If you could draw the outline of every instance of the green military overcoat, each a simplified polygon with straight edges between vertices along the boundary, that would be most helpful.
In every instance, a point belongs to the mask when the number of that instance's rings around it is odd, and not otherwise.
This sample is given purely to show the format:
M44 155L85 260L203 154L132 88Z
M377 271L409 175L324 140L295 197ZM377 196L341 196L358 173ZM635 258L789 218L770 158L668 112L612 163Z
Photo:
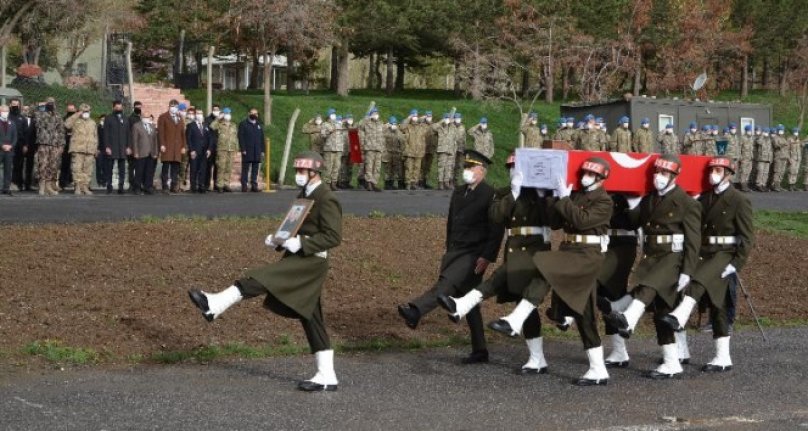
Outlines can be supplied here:
M598 278L598 284L602 290L601 294L610 300L614 301L625 295L627 291L629 278L637 256L638 240L637 236L621 235L610 235L610 240ZM613 213L610 223L610 230L623 230L637 232L632 230L628 214L628 203L625 196L618 194L611 195L613 203Z

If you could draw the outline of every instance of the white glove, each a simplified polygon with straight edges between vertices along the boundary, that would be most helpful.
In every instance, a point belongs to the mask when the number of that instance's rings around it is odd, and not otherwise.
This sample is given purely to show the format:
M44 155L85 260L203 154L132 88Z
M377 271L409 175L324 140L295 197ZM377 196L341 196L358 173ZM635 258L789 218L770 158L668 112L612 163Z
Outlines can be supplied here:
M559 177L557 181L558 186L557 190L558 198L562 199L570 196L573 186L572 184L566 185L566 181L564 177Z
M520 171L516 171L511 179L511 190L514 200L518 198L520 194L523 181L523 175Z
M272 243L273 238L273 234L269 234L265 239L265 244L267 247L274 248L276 247L276 245Z
M728 264L724 270L721 275L722 280L723 279L737 272L736 268L731 264Z
M627 201L629 206L629 209L634 209L638 206L642 199L642 197L633 197L631 198L626 198Z
M302 245L299 235L288 239L284 242L283 247L287 249L290 253L296 253L300 250Z
M539 198L543 198L547 195L546 194L545 190L541 189L536 189L536 192Z
M685 274L680 274L678 282L677 291L677 292L681 292L690 282L691 281L691 277L689 275Z

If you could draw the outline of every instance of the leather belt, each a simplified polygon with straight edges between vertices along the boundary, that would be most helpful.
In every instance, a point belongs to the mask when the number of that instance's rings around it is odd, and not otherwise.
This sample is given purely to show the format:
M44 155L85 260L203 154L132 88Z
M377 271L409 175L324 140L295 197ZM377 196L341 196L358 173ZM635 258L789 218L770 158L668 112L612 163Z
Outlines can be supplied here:
M634 237L638 236L637 232L636 231L620 229L609 229L608 231L608 235L611 236L627 236Z
M547 238L550 236L551 231L550 227L546 226L524 226L520 227L507 229L507 234L509 237L518 236L526 236L541 235Z
M597 235L577 235L565 234L563 240L565 242L571 243L590 244L601 244L601 236Z
M674 242L684 242L684 234L674 234L672 235L648 235L644 238L646 238L646 243L665 244L670 244Z
M734 236L708 236L704 242L710 245L734 245L740 242L738 238Z

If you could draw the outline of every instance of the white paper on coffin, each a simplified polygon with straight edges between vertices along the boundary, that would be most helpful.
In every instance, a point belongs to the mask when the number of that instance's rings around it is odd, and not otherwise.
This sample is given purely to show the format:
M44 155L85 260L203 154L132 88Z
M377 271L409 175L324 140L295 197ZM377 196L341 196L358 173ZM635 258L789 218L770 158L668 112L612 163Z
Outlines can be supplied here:
M567 179L568 153L564 150L559 150L528 148L517 148L515 152L515 168L523 174L523 187L530 187L555 190L558 186L558 177Z

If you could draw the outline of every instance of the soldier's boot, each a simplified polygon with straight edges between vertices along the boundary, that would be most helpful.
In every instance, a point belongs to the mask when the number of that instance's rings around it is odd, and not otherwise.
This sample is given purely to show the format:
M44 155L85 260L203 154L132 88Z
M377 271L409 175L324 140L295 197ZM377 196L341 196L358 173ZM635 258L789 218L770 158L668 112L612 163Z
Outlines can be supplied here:
M670 344L662 345L663 363L654 370L649 373L649 377L657 380L674 378L680 375L683 371L682 367L679 361L679 355L676 343L672 343Z
M330 182L330 189L333 191L337 191L338 189L336 183L332 182L331 184Z
M589 360L589 369L582 377L575 382L576 385L581 386L593 386L606 385L608 382L609 376L603 357L603 346L597 347L586 350L587 356Z
M674 335L676 342L679 355L679 360L680 364L690 364L690 353L687 338L687 332L685 331L674 332Z
M670 313L660 317L659 320L666 325L675 331L683 331L686 324L697 302L695 299L687 295L685 295L679 305Z
M391 190L394 188L393 185L393 180L385 180L385 187L384 185L385 190Z
M431 185L426 181L428 180L423 180L422 182L422 186L424 189L431 190L433 189Z
M416 329L421 317L421 313L419 309L415 306L411 304L407 304L405 305L399 305L397 308L399 315L404 319L406 326L412 329Z
M730 336L722 337L714 339L716 351L715 357L702 368L702 371L707 372L724 372L732 369L732 364L729 347L730 345Z
M473 289L462 297L456 298L442 294L438 296L437 301L439 306L449 312L449 319L455 323L457 323L483 300L483 295L479 290Z
M368 190L369 190L367 181L363 178L359 178L357 183L359 188L368 188Z
M529 359L517 372L517 374L526 375L546 374L548 371L547 363L543 353L543 337L536 337L538 338L525 339L529 354Z
M399 180L398 183L398 190L406 190L407 188L405 180Z
M599 310L605 315L610 313L614 310L616 310L623 313L633 300L633 296L627 294L615 301L609 301L607 298L598 296L596 304Z
M82 186L78 184L75 184L74 187L74 195L82 195Z
M612 350L605 360L605 366L608 368L626 368L629 366L630 358L627 351L626 344L626 340L618 334L611 334L612 346Z
M512 312L508 315L493 322L489 323L488 327L496 331L512 337L516 337L522 332L523 324L527 318L536 308L533 304L523 298Z
M84 184L86 185L83 185L83 193L86 195L93 195L93 193L90 189L89 185L88 184Z
M59 192L61 189L58 185L58 181L51 181L49 185L50 194L55 196L59 194Z
M190 299L200 310L207 321L211 322L218 317L231 306L241 301L243 297L240 290L237 286L233 285L218 293L209 293L196 289L192 289L188 291Z
M416 190L416 183L414 182L410 182L409 189L410 190Z
M611 325L618 329L620 335L626 338L630 337L637 323L644 312L646 307L644 303L638 300L633 299L630 305L626 308L625 312L621 312L614 310L608 315L604 317Z
M381 192L384 191L375 184L377 183L371 183L370 182L372 191L377 192Z
M38 194L41 196L45 196L46 194L50 195L49 194L47 191L47 183L45 182L40 181L39 187L38 190Z
M334 371L333 360L334 350L323 350L315 353L315 357L317 369L315 376L308 380L302 381L298 384L298 389L307 392L336 391L338 387L338 381Z

